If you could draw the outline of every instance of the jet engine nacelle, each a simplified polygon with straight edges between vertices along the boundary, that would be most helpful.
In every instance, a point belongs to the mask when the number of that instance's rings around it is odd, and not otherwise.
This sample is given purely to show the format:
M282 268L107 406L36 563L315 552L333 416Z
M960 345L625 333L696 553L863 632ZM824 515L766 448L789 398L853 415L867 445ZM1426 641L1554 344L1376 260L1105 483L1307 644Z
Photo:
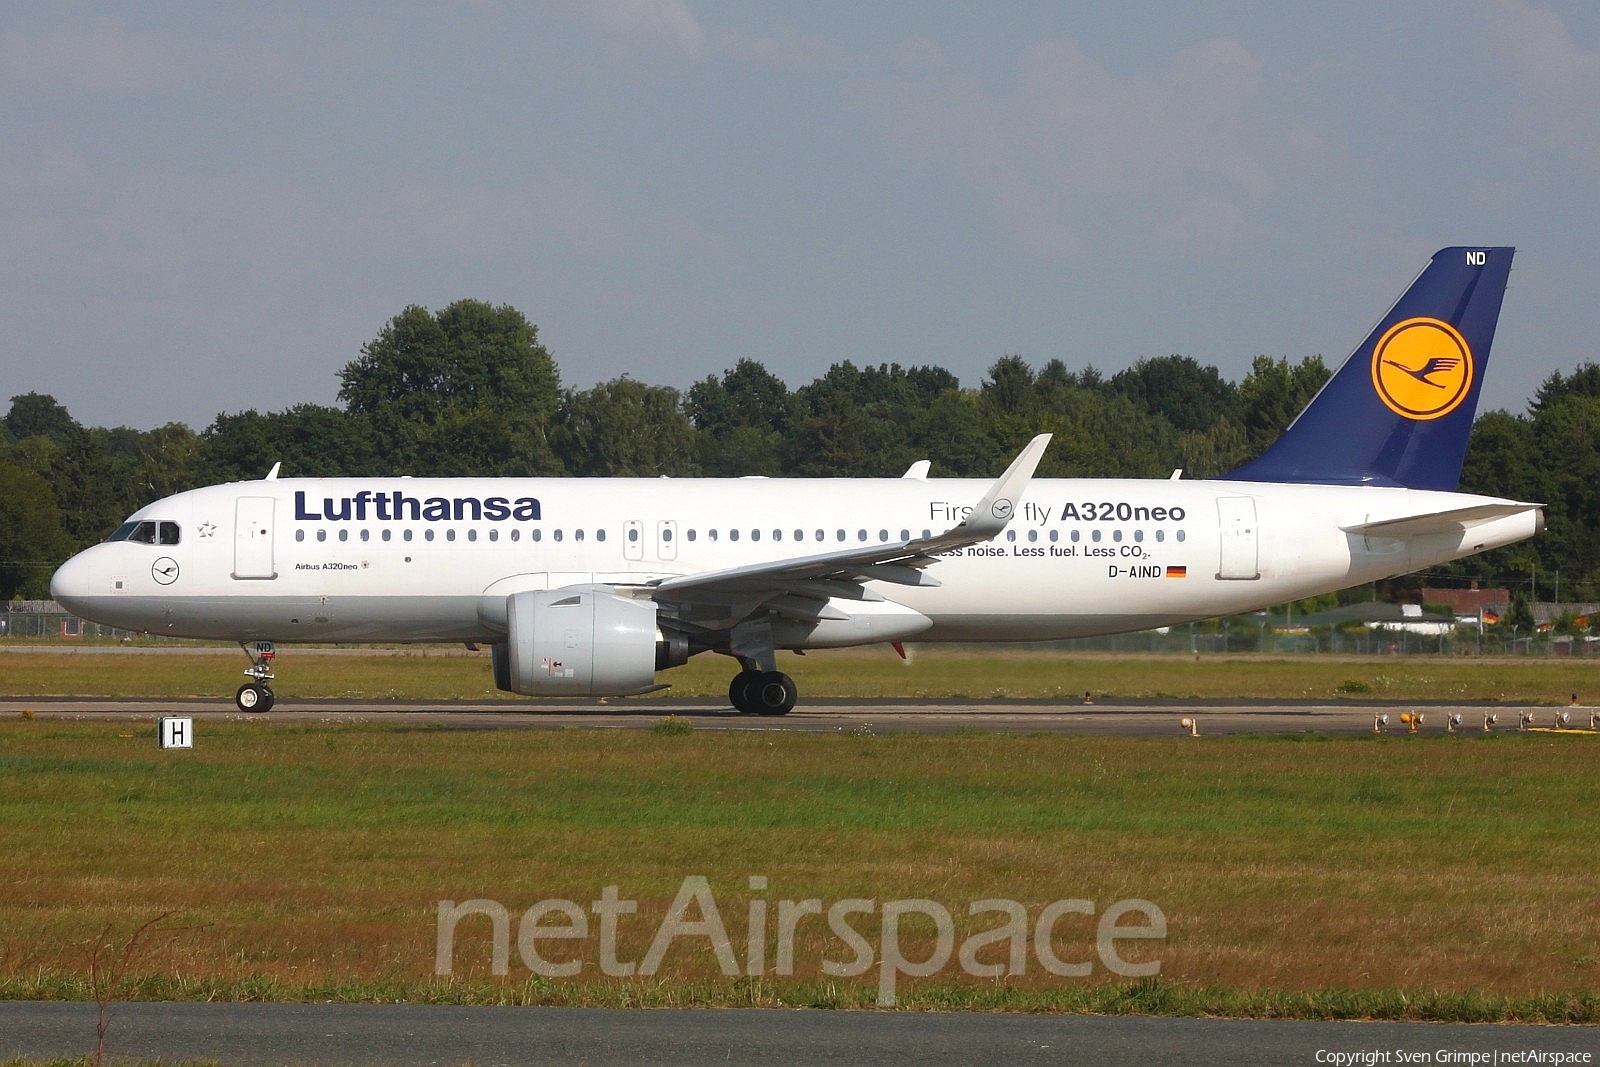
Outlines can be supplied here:
M628 695L656 689L654 678L657 668L684 663L688 653L682 642L665 639L658 630L655 604L594 591L557 589L516 592L507 597L507 642L493 647L495 682L501 690L536 696Z

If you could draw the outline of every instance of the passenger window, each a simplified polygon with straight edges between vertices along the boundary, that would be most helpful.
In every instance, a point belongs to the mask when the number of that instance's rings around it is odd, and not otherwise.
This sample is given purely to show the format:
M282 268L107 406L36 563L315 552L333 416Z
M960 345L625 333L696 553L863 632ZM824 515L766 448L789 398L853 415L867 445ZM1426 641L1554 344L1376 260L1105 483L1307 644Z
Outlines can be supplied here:
M1054 529L1049 531L1049 541L1053 543L1057 542L1059 538L1059 531Z
M347 529L341 528L339 531L339 539L342 543L348 541L349 532Z
M1028 538L1029 542L1036 542L1038 539L1038 532L1035 528L1028 531Z
M1121 529L1113 530L1113 541L1120 543L1123 538L1123 532Z
M794 540L798 542L803 541L804 535L802 530L796 529L794 532Z
M553 530L553 540L560 543L563 539L563 532L560 528Z
M317 532L317 540L320 542L325 542L327 538L326 530L320 529Z
M517 529L512 529L509 534L511 542L518 542L520 539L520 531Z
M759 530L751 530L751 541L759 541L761 535Z
M1015 542L1017 538L1016 531L1014 530L1006 530L1006 538L1008 542Z
M1176 531L1176 540L1183 543L1186 539L1185 531L1181 530Z
M409 528L403 531L403 540L406 542L412 542L414 535L412 530Z
M295 540L302 543L305 539L305 529L297 529L295 532Z
M1074 543L1080 542L1080 531L1076 529L1071 531L1070 540Z
M1164 531L1159 529L1155 531L1155 540L1158 542L1164 542Z
M392 532L388 529L384 529L381 534L381 540L385 542L391 541L392 537Z
M535 542L538 542L542 540L542 530L538 529L533 529L530 534L531 539Z
M595 537L598 542L604 542L606 539L606 534L604 529L598 529L595 533Z
M491 528L488 533L488 540L491 542L497 542L499 538L498 533L498 529Z
M363 528L360 532L360 539L364 542L370 541L370 530Z
M1096 529L1091 532L1092 541L1097 543L1101 541L1102 537L1102 532L1098 529Z
M910 540L910 534L908 530L902 529L900 532L900 540L905 541Z
M426 541L431 542L434 540L434 530L430 528L424 531L424 537Z
M582 542L585 538L585 531L581 528L574 531L574 540L577 542Z
M737 529L732 529L729 533L729 537L730 541L737 541L739 538L739 533Z
M469 529L467 532L467 540L470 542L477 542L477 533L476 529Z

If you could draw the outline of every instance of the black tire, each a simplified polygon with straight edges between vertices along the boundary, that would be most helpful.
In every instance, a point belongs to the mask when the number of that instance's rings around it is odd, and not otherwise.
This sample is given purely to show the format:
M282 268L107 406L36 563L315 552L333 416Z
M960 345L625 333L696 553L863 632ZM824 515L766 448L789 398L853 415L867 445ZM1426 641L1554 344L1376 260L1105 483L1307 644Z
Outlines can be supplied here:
M753 705L758 714L766 716L780 716L789 713L797 702L797 687L790 677L780 671L760 673L755 683L748 691Z
M742 714L754 714L757 709L755 705L753 689L755 684L762 676L760 671L742 671L730 681L728 698L733 707Z
M271 705L273 697L270 689L257 683L246 683L237 690L235 698L236 705L240 711L248 713L259 713L268 710Z
M267 712L271 710L275 703L275 695L273 691L270 687L263 684L260 687L263 694L263 700L258 706L257 711L261 713Z

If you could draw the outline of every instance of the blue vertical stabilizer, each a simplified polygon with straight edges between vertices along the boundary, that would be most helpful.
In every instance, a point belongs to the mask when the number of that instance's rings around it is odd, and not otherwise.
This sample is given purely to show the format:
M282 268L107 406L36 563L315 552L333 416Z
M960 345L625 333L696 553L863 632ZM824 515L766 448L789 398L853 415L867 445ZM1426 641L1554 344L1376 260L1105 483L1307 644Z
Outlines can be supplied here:
M1453 247L1440 250L1395 305L1278 440L1262 456L1224 477L1236 480L1331 484L1368 484L1446 490L1457 487L1514 252L1510 247Z

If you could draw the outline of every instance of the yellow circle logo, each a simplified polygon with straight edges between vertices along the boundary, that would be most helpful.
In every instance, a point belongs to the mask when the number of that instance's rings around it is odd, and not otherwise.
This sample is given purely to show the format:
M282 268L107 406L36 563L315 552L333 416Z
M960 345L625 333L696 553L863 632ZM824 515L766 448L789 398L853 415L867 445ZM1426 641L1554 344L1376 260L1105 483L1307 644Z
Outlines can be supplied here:
M1413 318L1397 324L1387 331L1375 346L1372 359L1372 378L1377 394L1388 408L1406 418L1423 421L1439 418L1455 410L1468 394L1474 377L1472 353L1464 337L1448 323L1432 318Z

